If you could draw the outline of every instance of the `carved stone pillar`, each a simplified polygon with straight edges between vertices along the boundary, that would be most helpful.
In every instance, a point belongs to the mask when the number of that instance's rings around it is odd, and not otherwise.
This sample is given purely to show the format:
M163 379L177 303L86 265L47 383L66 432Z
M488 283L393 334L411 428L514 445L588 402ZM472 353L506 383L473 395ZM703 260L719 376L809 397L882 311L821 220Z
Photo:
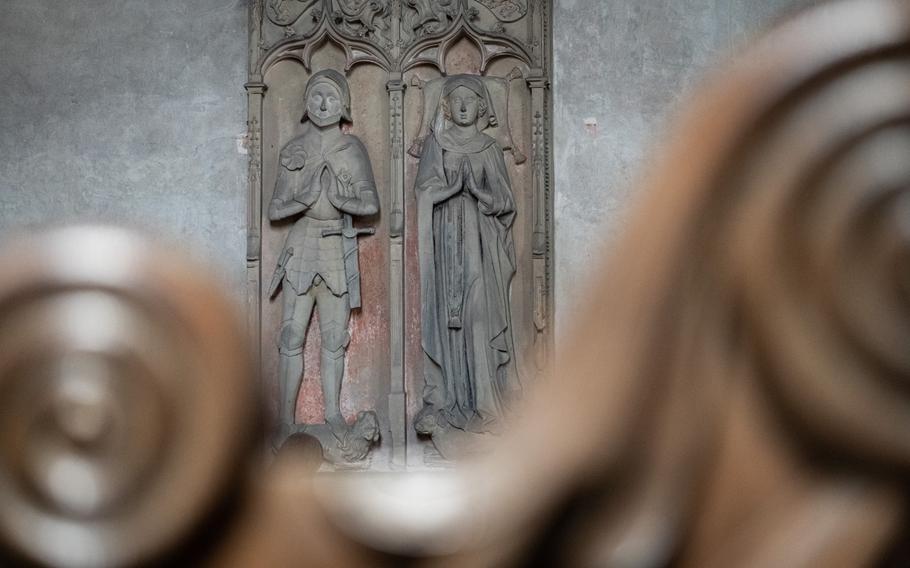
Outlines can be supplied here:
M399 76L390 80L387 86L389 97L389 126L391 150L390 179L391 203L390 222L390 300L389 309L391 333L391 366L389 404L389 418L392 437L392 465L397 468L406 466L407 456L407 404L404 363L405 335L404 306L405 299L404 290L404 201L405 183L403 101L406 85Z
M260 355L260 325L261 313L259 309L259 301L261 282L261 214L262 192L261 166L262 162L261 131L262 103L266 88L260 77L251 77L252 80L245 85L248 95L247 149L249 157L247 223L247 317L254 360L258 363Z

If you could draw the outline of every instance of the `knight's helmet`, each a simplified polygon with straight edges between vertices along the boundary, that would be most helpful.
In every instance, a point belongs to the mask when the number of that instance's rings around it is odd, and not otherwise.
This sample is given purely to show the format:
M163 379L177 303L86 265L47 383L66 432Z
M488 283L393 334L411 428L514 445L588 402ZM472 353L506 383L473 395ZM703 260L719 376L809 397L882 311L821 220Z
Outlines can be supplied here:
M324 69L312 75L308 81L305 91L304 100L308 100L310 90L319 83L328 83L334 85L338 90L341 96L342 102L342 115L341 120L352 124L350 87L344 75L333 69ZM305 122L308 118L308 112L304 103L304 112L300 122Z

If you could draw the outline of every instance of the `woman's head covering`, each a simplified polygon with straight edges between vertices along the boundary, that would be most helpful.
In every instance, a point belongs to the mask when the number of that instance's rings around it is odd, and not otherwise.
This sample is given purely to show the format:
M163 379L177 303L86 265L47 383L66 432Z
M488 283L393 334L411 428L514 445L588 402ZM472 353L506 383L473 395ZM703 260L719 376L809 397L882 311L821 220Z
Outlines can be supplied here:
M341 96L342 104L342 120L352 124L350 88L344 75L333 69L324 69L312 75L307 83L304 97L305 101L308 100L310 90L319 83L327 83L335 86L338 90ZM305 103L304 112L301 122L307 121L308 116Z
M489 126L496 127L498 123L491 97L488 90L481 77L474 75L461 74L452 76L446 80L443 86L441 96L446 97L459 87L465 87L477 94L484 102L486 109L486 118Z
M443 88L443 96L447 96L457 88L463 86L473 91L480 96L486 96L486 90L481 79L477 76L461 74L452 76L445 81Z

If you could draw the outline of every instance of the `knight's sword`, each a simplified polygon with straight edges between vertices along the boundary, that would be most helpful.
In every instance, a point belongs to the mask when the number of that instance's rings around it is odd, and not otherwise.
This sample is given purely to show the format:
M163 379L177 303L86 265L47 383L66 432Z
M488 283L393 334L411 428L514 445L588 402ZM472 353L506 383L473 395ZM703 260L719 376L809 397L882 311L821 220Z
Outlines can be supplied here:
M348 290L351 309L361 308L360 283L360 276L357 241L360 235L375 235L375 228L354 228L352 216L345 214L343 228L339 229L322 229L322 237L341 236L344 242L343 248L344 252L345 273L348 281Z

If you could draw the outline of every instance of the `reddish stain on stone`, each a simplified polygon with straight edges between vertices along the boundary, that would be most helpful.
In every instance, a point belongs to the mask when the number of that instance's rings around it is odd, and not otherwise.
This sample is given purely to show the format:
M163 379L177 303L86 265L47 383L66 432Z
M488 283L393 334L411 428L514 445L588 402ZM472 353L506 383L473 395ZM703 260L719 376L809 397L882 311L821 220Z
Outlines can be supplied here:
M304 354L304 373L298 398L297 413L297 422L307 424L324 423L324 400L321 387L320 368L320 361L321 339L319 332L318 311L318 306L315 310L308 329Z
M422 394L424 386L423 370L423 351L421 345L420 310L420 284L417 227L417 206L413 183L416 177L417 160L408 160L406 176L407 182L405 195L406 209L413 214L406 215L405 268L405 375L406 388L409 395L407 399L407 419L409 425L422 405Z
M382 243L389 243L384 230L378 230L376 235L361 238L359 250L362 308L353 310L348 330L352 338L346 353L345 375L342 382L341 405L342 412L349 422L353 422L358 412L365 410L374 410L381 401L380 393L387 389L389 364L388 283L388 248ZM308 330L304 355L304 374L297 405L297 423L315 424L324 422L324 399L322 391L320 368L321 339L319 335L317 306Z
M446 67L449 74L451 75L464 73L469 74L480 74L481 54L476 45L471 41L466 38L461 38L450 50L446 58Z

